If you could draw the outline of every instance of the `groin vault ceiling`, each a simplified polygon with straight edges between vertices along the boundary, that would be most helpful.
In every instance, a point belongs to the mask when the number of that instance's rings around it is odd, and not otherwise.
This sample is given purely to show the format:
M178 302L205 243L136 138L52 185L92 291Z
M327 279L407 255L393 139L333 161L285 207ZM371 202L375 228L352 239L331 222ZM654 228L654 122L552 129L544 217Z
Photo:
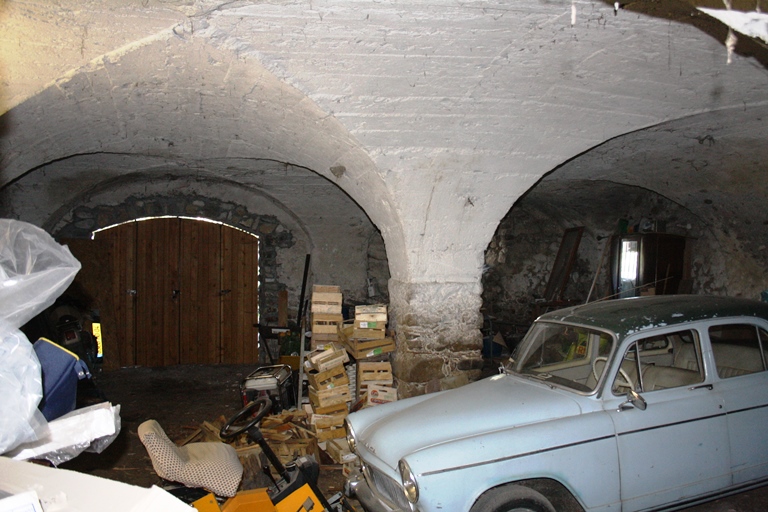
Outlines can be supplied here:
M151 183L154 194L164 177L210 184L207 194L225 196L233 185L254 191L293 218L312 238L313 226L344 223L344 218L369 219L381 233L393 282L417 286L452 282L466 290L448 294L457 308L476 307L485 250L501 220L523 196L554 207L566 218L598 195L607 211L623 209L624 195L614 186L646 189L684 207L711 228L739 240L756 261L764 261L768 218L765 177L768 51L760 40L736 34L697 7L724 8L717 2L667 0L626 2L571 0L392 2L336 0L277 2L190 0L61 0L54 2L6 0L0 6L0 214L52 226L80 204L111 201L108 190ZM732 9L755 12L758 4L735 1Z

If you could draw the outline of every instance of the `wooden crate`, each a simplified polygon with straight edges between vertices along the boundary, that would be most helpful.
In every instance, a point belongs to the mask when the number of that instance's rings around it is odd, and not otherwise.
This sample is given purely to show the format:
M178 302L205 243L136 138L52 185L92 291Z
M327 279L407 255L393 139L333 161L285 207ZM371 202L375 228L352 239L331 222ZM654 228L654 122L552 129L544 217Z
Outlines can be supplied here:
M385 330L380 329L354 328L350 337L355 339L362 340L379 340L385 338L386 336Z
M334 414L313 414L311 417L310 423L315 430L320 429L328 429L330 428L344 425L344 420L348 415L347 411Z
M339 403L326 406L316 406L313 404L310 406L315 414L328 415L333 415L338 414L347 413L349 409L347 402L343 402Z
M357 459L356 455L350 452L347 442L343 440L332 439L326 443L326 452L336 463L341 464L354 463Z
M353 324L348 323L342 325L339 331L339 340L346 340L352 339L361 340L380 340L386 337L386 332L382 329L363 329L355 327Z
M319 335L316 337L312 337L310 341L310 348L312 351L323 350L327 350L334 344L339 345L339 340L337 336L325 335Z
M327 429L320 430L316 432L318 442L325 442L334 439L342 439L346 437L346 429L342 426L334 427Z
M395 343L393 338L386 338L378 340L365 340L345 339L341 342L347 352L355 359L363 359L377 356L395 351Z
M355 317L354 324L355 329L371 329L386 330L386 321L361 320Z
M340 414L328 415L320 415L316 414L312 416L312 427L317 436L318 443L334 439L344 438L346 434L344 427L344 420L347 415L346 411Z
M338 330L339 326L343 321L343 315L339 314L330 314L316 313L311 315L311 329L313 337L319 334L333 334L336 338L338 335Z
M270 444L278 457L283 464L287 464L293 461L300 456L307 456L311 455L316 456L318 451L317 444L317 440L312 438L306 439L292 439L288 441L280 443L274 443Z
M313 285L312 292L315 293L341 293L341 289L340 286L334 285Z
M377 304L375 305L359 305L355 306L355 319L360 315L387 315L387 306L383 304Z
M388 320L388 317L386 313L380 314L374 314L376 313L368 314L363 313L361 314L355 314L355 321L361 321L378 322L386 324Z
M314 387L317 390L322 390L344 385L349 385L350 381L343 364L341 365L335 366L325 371L319 372L313 369L306 373L310 386Z
M341 314L342 308L342 294L339 286L318 285L314 285L311 300L310 312L314 314Z
M309 354L308 361L312 368L319 372L323 372L332 368L343 364L349 361L349 357L345 349L332 343L329 348L325 350Z
M391 363L387 362L366 362L362 361L358 363L356 381L356 388L357 396L360 397L367 390L369 385L391 386L393 383L393 377Z
M335 405L344 404L352 400L351 392L348 384L332 388L321 390L317 390L311 387L308 388L309 399L313 406L319 408L324 408Z

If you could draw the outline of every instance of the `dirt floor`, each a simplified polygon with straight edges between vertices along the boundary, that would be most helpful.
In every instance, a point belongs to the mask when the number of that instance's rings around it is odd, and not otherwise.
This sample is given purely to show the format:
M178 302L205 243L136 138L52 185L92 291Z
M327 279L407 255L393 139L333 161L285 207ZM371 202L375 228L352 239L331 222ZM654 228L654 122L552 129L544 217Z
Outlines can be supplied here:
M145 449L137 435L137 426L148 418L157 420L171 439L178 442L188 438L205 421L215 421L222 417L230 418L241 408L240 385L244 377L256 368L251 365L189 365L164 368L151 368L133 367L100 374L95 377L98 386L108 400L121 406L122 429L117 439L101 454L84 453L61 467L145 487L162 483L154 471ZM689 512L750 512L768 510L768 486L688 509ZM321 452L321 466L320 487L328 498L343 489L344 478L340 467ZM360 512L363 508L353 501Z
M94 379L99 389L110 402L120 405L122 425L120 435L102 454L84 453L59 467L87 473L144 487L164 484L155 473L146 451L137 434L138 425L148 419L156 419L172 440L179 444L194 434L203 422L214 422L234 416L242 407L240 384L245 376L257 368L252 365L189 365L163 368L132 367L96 375ZM344 481L341 467L321 452L321 472L319 484L327 498L342 490ZM264 475L256 474L249 480L266 486L269 482Z

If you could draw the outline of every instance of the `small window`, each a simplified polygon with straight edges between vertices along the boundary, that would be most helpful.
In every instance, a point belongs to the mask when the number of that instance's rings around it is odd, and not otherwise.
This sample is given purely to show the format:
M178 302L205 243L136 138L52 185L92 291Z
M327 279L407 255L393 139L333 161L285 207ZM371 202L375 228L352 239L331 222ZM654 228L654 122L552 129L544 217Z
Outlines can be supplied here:
M699 343L694 331L688 330L640 339L631 345L624 356L620 371L616 375L612 389L615 394L625 394L630 388L640 392L649 392L659 390L693 385L704 381L702 370L701 372ZM669 351L674 350L673 358L658 358L659 351Z
M757 326L749 324L727 324L710 327L709 334L718 375L722 379L731 378L758 372L765 370L765 363L766 355L761 349L761 339L764 346L768 345L768 336L765 331Z

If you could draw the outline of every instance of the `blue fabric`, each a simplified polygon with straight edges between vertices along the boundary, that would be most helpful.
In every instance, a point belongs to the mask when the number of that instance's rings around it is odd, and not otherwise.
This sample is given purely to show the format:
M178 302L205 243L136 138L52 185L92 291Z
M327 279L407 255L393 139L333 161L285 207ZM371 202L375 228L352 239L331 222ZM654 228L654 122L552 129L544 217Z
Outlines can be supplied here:
M43 397L38 407L49 422L75 409L78 380L90 376L87 366L73 353L45 338L41 338L33 345L41 366L43 389Z

